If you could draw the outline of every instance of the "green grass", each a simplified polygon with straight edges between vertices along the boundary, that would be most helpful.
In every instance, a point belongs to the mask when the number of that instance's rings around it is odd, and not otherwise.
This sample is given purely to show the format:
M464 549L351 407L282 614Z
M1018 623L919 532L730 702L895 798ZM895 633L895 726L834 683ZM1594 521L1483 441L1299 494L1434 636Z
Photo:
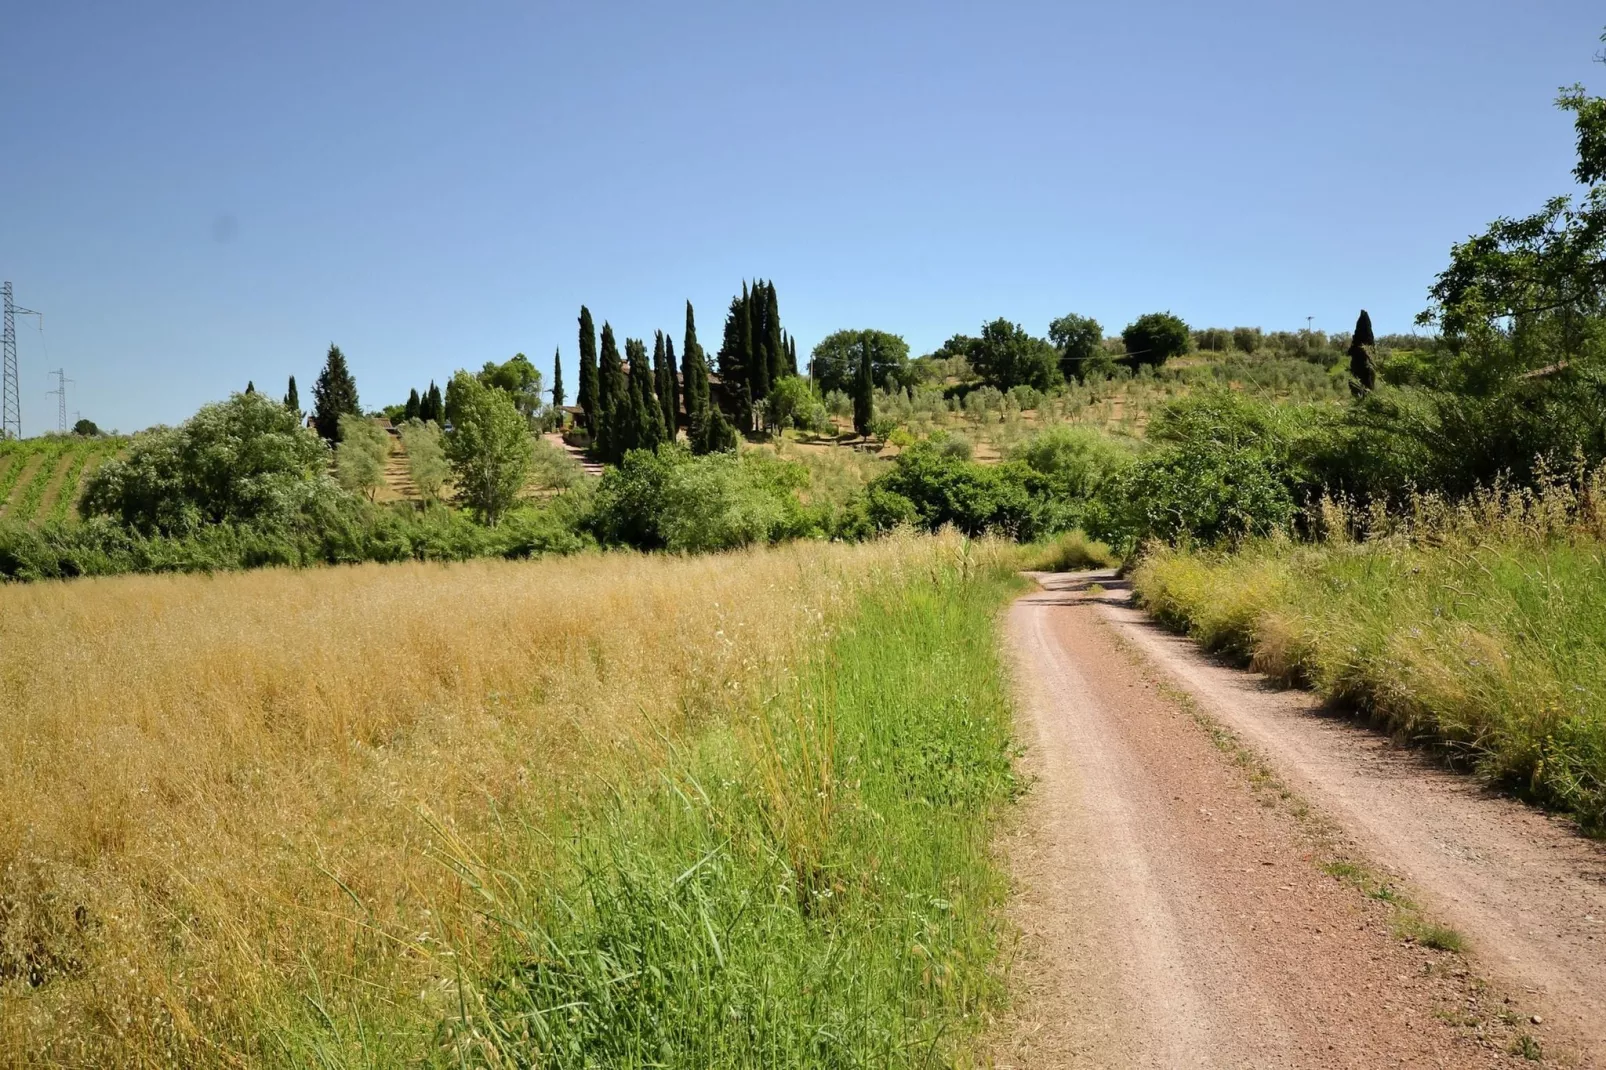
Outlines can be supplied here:
M1302 546L1276 541L1254 543L1233 554L1182 550L1153 552L1133 574L1138 595L1158 617L1286 682L1308 685L1324 695L1355 704L1403 739L1435 746L1454 761L1548 805L1571 810L1592 830L1606 828L1606 560L1601 543L1589 536L1532 538L1503 534L1485 541L1387 538L1369 542Z
M1004 997L997 961L1007 883L988 847L993 820L1017 791L1007 684L998 660L996 625L1000 605L1023 585L1011 574L961 557L906 585L881 584L808 661L780 682L764 705L682 741L663 739L653 775L617 784L574 814L563 830L508 827L505 858L544 857L542 873L506 866L464 850L442 825L439 851L496 935L493 953L474 953L471 940L440 945L441 1023L430 1050L439 1065L578 1067L926 1067L969 1063L971 1043ZM311 1009L281 1035L288 1062L379 1066L382 1029L340 1025L337 1012Z
M68 449L68 444L51 439L40 451L40 464L27 484L21 488L20 495L14 504L8 519L26 523L34 518L44 494L53 478L61 456Z
M1107 544L1091 538L1078 529L1060 535L1051 540L1023 547L1021 563L1023 568L1036 571L1061 572L1091 569L1113 568L1120 564L1120 558Z
M10 456L13 460L0 475L0 508L6 511L5 519L21 524L35 524L46 521L71 522L77 519L74 507L85 474L90 464L105 456L115 455L126 442L127 438L84 438L69 436L50 436L19 441L0 442L0 456ZM64 456L69 458L56 498L42 515L41 506ZM40 466L23 482L24 470L35 455L40 457Z

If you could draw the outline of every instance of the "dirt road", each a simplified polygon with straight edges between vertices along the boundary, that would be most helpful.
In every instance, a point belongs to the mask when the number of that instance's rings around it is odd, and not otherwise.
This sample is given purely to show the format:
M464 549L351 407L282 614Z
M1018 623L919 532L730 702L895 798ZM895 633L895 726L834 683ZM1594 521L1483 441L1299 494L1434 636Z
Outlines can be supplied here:
M1028 767L1037 782L1005 845L1018 891L1014 916L1023 938L1013 968L1021 996L993 1056L999 1067L1319 1067L1536 1065L1602 1066L1606 1053L1606 850L1554 820L1439 769L1320 709L1308 695L1273 690L1252 674L1218 667L1146 622L1111 577L1047 575L1041 591L1017 601L1009 617ZM1396 932L1412 923L1444 922L1467 938L1466 954L1429 948ZM1423 910L1403 912L1392 900L1408 893Z

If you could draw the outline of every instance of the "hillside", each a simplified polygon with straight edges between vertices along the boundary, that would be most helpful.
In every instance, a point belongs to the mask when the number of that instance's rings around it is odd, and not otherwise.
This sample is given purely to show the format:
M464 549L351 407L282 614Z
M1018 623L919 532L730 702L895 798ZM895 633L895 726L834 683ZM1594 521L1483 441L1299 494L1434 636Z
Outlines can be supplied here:
M69 521L77 519L74 506L88 476L100 465L123 449L129 439L123 436L103 437L52 436L25 440L0 442L0 520L34 524L49 520Z

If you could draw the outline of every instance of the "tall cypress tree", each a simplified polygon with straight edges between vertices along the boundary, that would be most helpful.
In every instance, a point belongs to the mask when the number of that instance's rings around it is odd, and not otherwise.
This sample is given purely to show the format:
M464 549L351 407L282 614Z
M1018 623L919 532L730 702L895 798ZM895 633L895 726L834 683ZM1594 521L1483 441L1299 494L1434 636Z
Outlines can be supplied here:
M666 339L663 331L656 331L655 336L654 361L654 381L665 440L673 440L677 414L674 408L674 371L672 351L666 349Z
M348 368L343 354L337 345L330 344L325 365L314 385L313 391L314 403L313 423L320 436L332 445L339 440L339 416L346 414L357 415L360 411L356 383Z
M855 381L854 398L854 426L857 433L864 437L868 437L873 416L873 392L874 386L870 337L867 333L862 343L859 367Z
M688 439L696 450L702 439L710 397L707 368L697 338L693 306L688 299L686 306L686 316L682 354L682 376L687 416Z
M788 364L789 374L796 377L799 373L799 368L797 360L797 354L795 342L795 337L788 333L787 338Z
M778 308L778 300L775 286L772 280L765 285L765 307L764 322L767 341L765 347L769 362L769 379L772 386L787 374L787 362L785 344L783 339Z
M744 284L743 316L740 324L745 365L751 369L749 376L750 401L755 404L767 397L770 387L768 359L762 352L759 341L762 316L761 312L762 306L753 293L748 293ZM755 320L761 321L756 328Z
M592 317L587 307L582 306L579 318L579 386L578 403L584 412L594 443L598 433L597 421L600 415L598 372L596 349L596 334Z
M654 449L664 441L664 419L654 383L654 370L649 361L644 341L637 339L626 344L630 354L630 373L632 402L634 407L636 448Z
M254 381L249 380L245 392L246 395L253 395L256 393L254 385Z
M417 390L412 388L404 407L404 420L410 421L420 419L420 414L422 403Z
M664 338L667 395L662 395L667 418L666 431L666 440L673 442L677 436L681 406L681 387L677 370L677 360L672 339L667 333Z
M299 416L301 412L298 390L294 375L290 375L288 381L288 388L283 400L285 407Z
M444 405L441 390L432 379L425 400L428 407L428 414L426 418L441 426L444 426Z
M618 347L610 324L605 321L601 333L601 349L598 373L597 430L596 437L601 455L606 459L618 461L628 447L630 416L629 384L625 376Z

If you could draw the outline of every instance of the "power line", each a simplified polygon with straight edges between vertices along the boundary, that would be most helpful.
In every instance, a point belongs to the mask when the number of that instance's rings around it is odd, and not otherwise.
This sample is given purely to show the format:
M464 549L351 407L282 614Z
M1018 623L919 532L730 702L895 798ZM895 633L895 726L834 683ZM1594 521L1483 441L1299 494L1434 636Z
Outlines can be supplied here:
M20 439L22 435L15 327L15 316L20 315L39 315L42 329L42 314L15 306L11 282L6 280L0 288L0 301L3 305L3 333L0 337L0 439L11 437Z

